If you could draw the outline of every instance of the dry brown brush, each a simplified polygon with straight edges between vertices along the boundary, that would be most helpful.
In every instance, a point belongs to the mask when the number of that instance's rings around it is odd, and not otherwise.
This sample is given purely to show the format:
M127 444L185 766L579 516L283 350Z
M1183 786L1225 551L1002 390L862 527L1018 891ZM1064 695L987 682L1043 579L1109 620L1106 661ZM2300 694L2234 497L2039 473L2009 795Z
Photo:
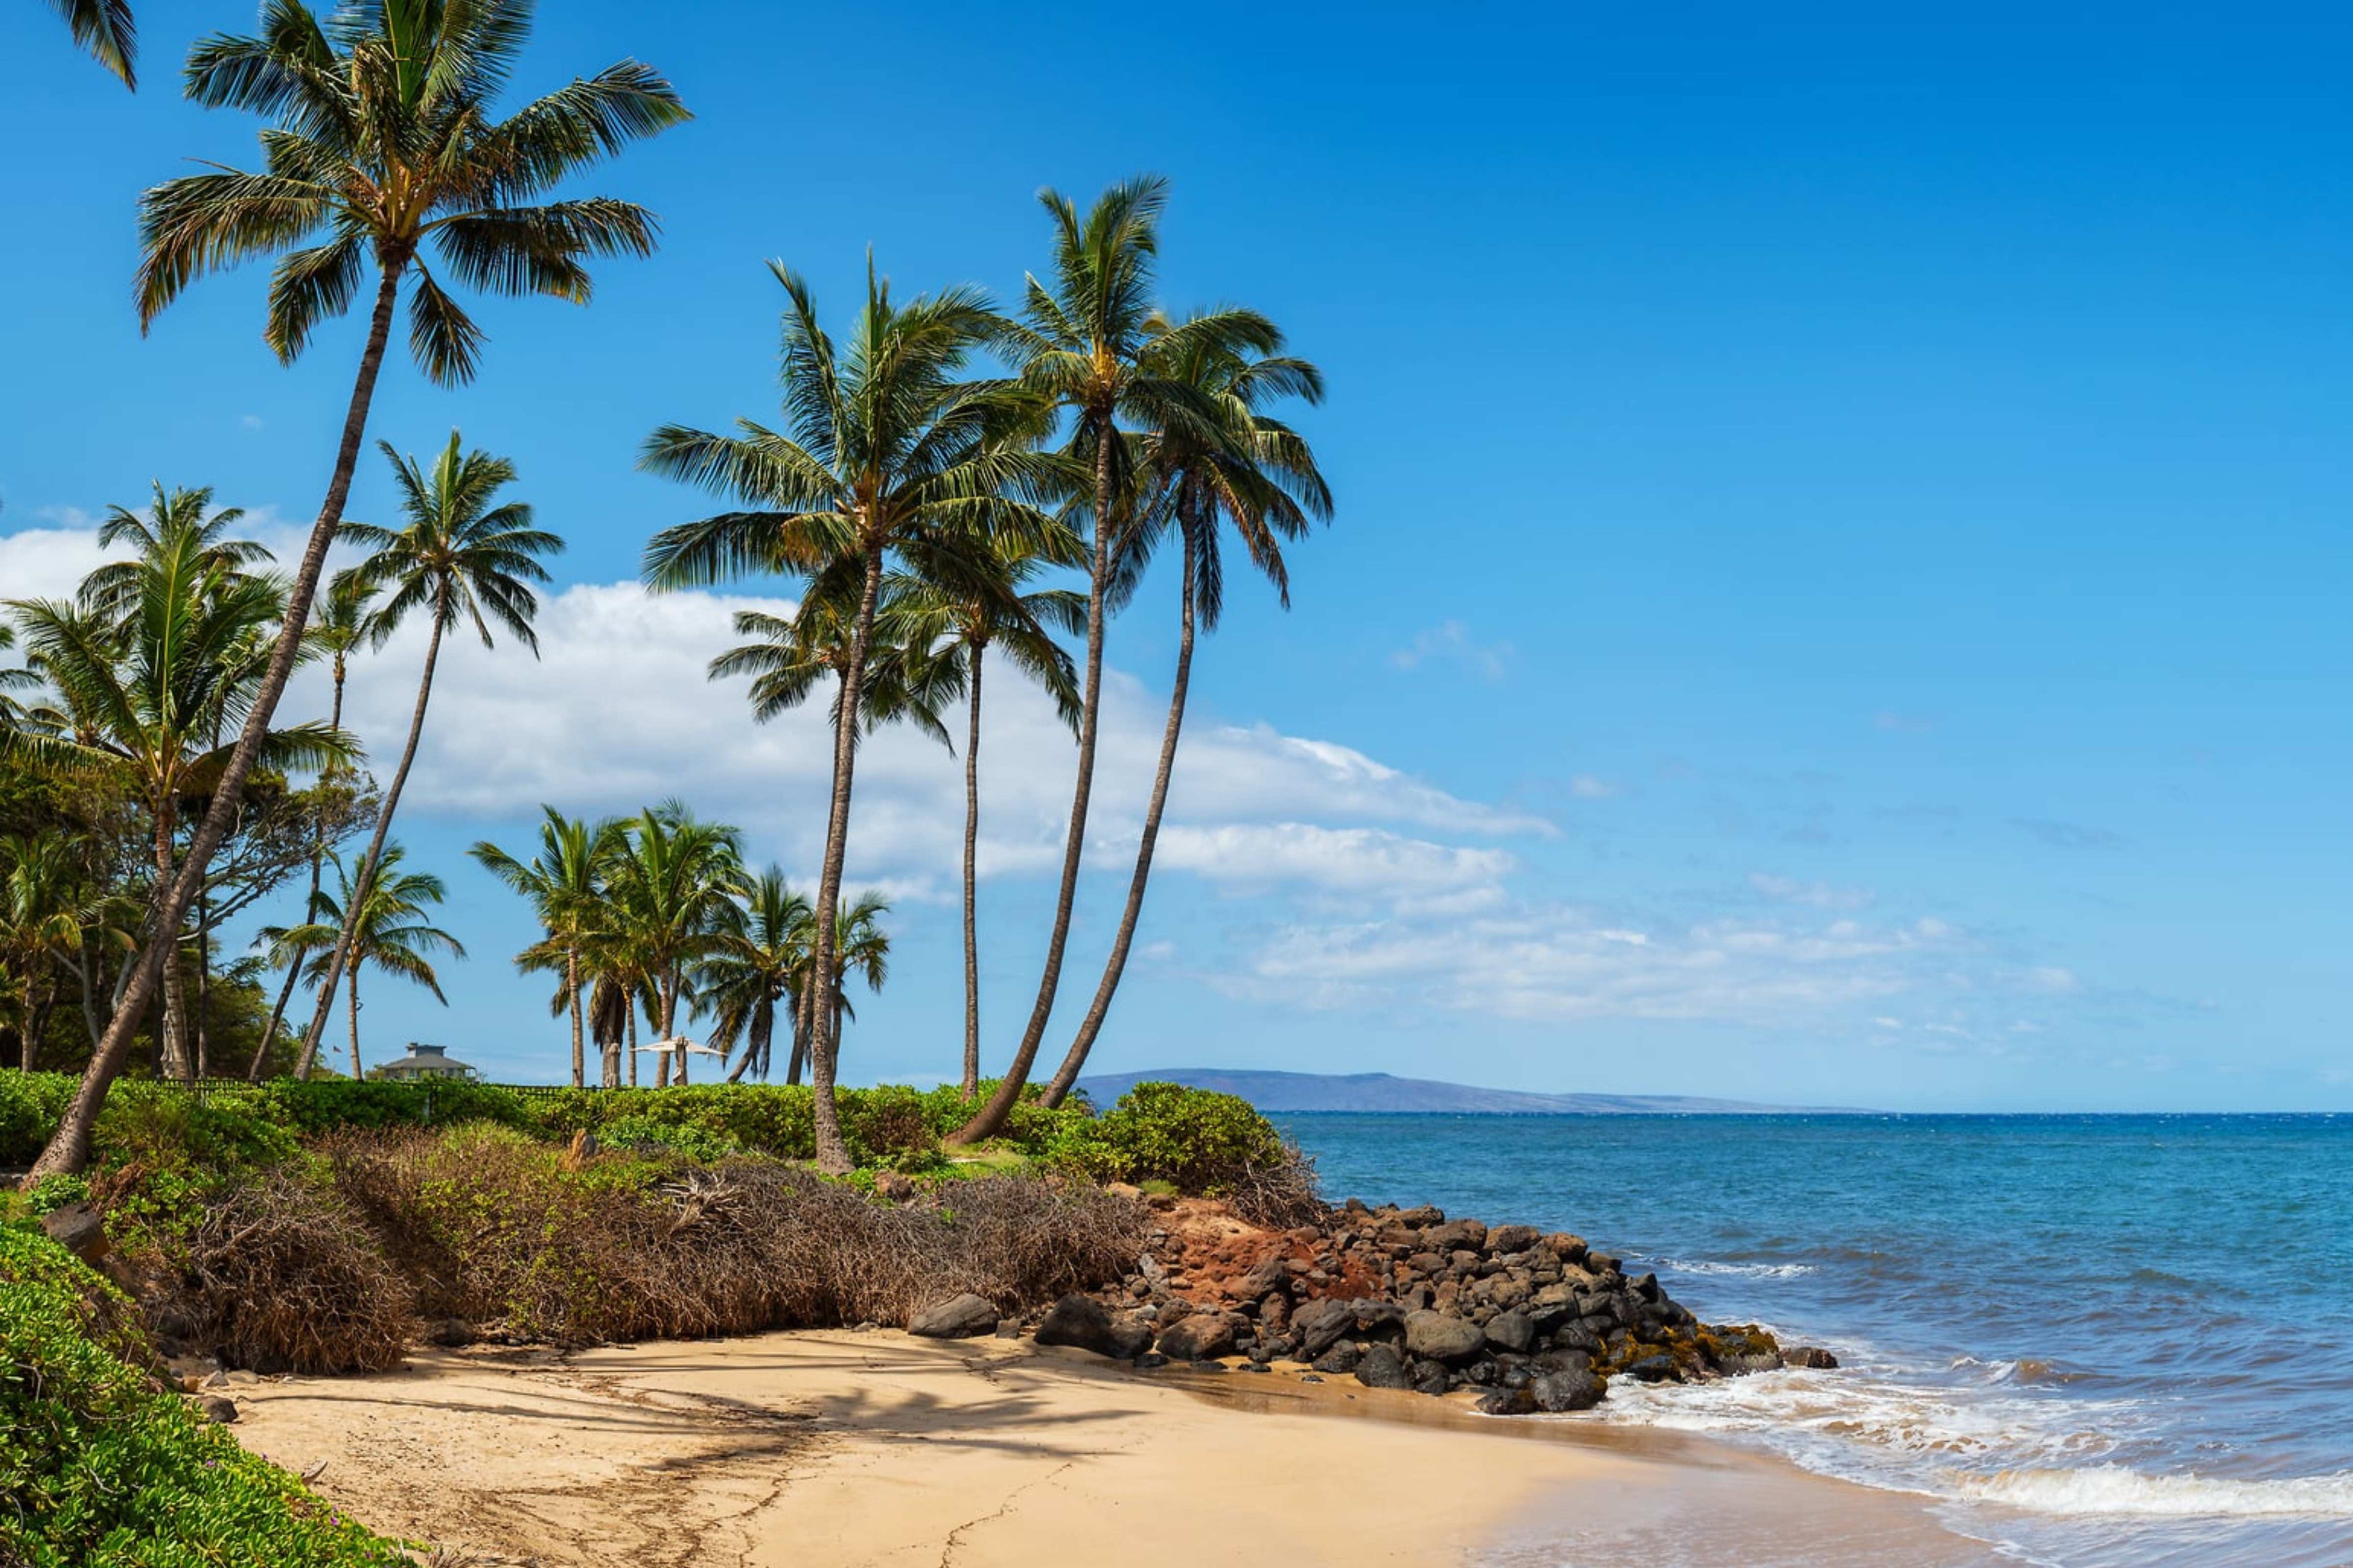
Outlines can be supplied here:
M179 1248L147 1310L158 1331L174 1339L207 1346L227 1364L260 1371L347 1372L379 1370L396 1364L415 1329L412 1291L344 1199L290 1167L265 1171L210 1205Z
M1145 1210L1097 1190L1009 1176L948 1184L944 1196L899 1207L784 1165L749 1159L704 1163L631 1153L567 1152L501 1130L479 1126L443 1132L340 1133L322 1145L336 1184L415 1289L418 1311L497 1326L514 1337L575 1343L876 1321L900 1325L924 1303L971 1289L1010 1310L1117 1278L1142 1247Z

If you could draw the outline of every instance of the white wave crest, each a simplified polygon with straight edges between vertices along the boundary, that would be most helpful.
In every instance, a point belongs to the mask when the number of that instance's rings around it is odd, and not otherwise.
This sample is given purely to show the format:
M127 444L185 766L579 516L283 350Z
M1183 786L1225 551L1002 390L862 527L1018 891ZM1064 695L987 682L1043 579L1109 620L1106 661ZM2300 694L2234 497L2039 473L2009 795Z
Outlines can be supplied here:
M2187 1474L2153 1476L2112 1464L2071 1470L2013 1470L1962 1482L1963 1493L1978 1500L2044 1514L2186 1518L2189 1517L2353 1517L2353 1471L2316 1477L2236 1479Z
M1691 1275L1770 1279L1798 1278L1816 1272L1816 1265L1798 1263L1767 1264L1661 1258L1659 1268Z

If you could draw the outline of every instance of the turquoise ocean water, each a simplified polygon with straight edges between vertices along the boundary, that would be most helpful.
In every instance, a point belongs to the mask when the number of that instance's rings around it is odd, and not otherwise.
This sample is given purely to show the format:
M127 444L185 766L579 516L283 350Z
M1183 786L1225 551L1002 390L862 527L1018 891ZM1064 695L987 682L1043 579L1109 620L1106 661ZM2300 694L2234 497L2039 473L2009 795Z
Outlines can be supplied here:
M1436 1117L1293 1114L1274 1118L1318 1160L1327 1192L1568 1229L1658 1275L1678 1300L1713 1321L1762 1321L1791 1340L1831 1347L1844 1366L1685 1388L1621 1387L1589 1418L1685 1430L1768 1448L1820 1473L1926 1497L1941 1521L2016 1561L2080 1568L2353 1564L2353 1116L1814 1117Z

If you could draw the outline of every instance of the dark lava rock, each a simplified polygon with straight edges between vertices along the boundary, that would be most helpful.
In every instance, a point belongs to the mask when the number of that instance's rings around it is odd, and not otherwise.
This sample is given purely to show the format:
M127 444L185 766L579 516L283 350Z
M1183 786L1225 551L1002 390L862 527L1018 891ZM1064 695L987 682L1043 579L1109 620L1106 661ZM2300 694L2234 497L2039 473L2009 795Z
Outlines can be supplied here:
M1176 1359L1200 1361L1234 1353L1234 1335L1223 1317L1208 1313L1195 1313L1160 1331L1156 1346L1162 1353Z
M1444 1215L1442 1210L1434 1205L1425 1205L1400 1212L1395 1215L1395 1223L1412 1229L1420 1229L1444 1224Z
M890 1203L902 1204L912 1201L918 1195L920 1191L915 1183L907 1177L893 1171L883 1170L877 1173L874 1181L874 1189L878 1196Z
M1588 1373L1577 1371L1563 1371L1546 1374L1534 1380L1526 1390L1537 1407L1548 1413L1565 1413L1590 1408L1602 1398L1606 1390L1602 1383Z
M993 1303L979 1295L967 1292L926 1306L914 1314L907 1325L907 1332L913 1336L945 1339L979 1336L996 1332L1000 1318Z
M1111 1353L1111 1320L1106 1310L1088 1296L1073 1293L1062 1297L1048 1313L1033 1335L1036 1342L1042 1345L1068 1345L1107 1355Z
M1310 1359L1320 1356L1348 1333L1355 1326L1355 1311L1351 1302L1327 1299L1312 1302L1300 1308L1293 1316L1291 1327L1302 1353Z
M1017 1321L1006 1320L999 1323L995 1331L996 1337L1006 1339L1018 1339L1020 1332L1020 1326Z
M1410 1388L1412 1384L1403 1360L1393 1347L1382 1342L1376 1342L1365 1352L1355 1368L1355 1374L1359 1382L1368 1387L1398 1389Z
M432 1321L426 1326L422 1337L426 1343L447 1348L460 1348L475 1343L478 1337L473 1325L462 1319L448 1317Z
M1598 1275L1616 1274L1620 1271L1620 1260L1614 1257L1600 1253L1588 1253L1585 1261L1585 1266Z
M1580 1322L1570 1322L1562 1326L1552 1337L1553 1345L1561 1350L1592 1353L1603 1349L1603 1338Z
M1151 1325L1133 1316L1123 1315L1113 1320L1108 1334L1108 1353L1116 1359L1134 1359L1153 1348L1154 1331Z
M1534 1413L1539 1407L1528 1388L1524 1385L1519 1387L1505 1387L1494 1389L1482 1395L1474 1406L1480 1413L1492 1415L1517 1415Z
M238 1411L233 1400L226 1396L213 1395L199 1400L199 1407L206 1419L217 1424L231 1424L238 1420Z
M1727 1375L1739 1376L1778 1369L1784 1364L1783 1357L1774 1352L1766 1353L1736 1355L1722 1358L1718 1364Z
M109 1253L110 1246L99 1210L86 1200L63 1205L42 1217L39 1223L44 1234L87 1263L95 1266Z
M1484 1325L1484 1338L1495 1349L1515 1352L1526 1352L1535 1340L1535 1328L1528 1315L1517 1310L1510 1310L1499 1313Z
M1149 1370L1169 1364L1169 1358L1155 1352L1147 1351L1134 1358L1134 1364L1141 1369Z
M1641 1382L1651 1384L1677 1380L1677 1366L1671 1355L1658 1354L1637 1360L1623 1369L1626 1374Z
M1785 1347L1781 1352L1782 1363L1787 1366L1822 1370L1836 1369L1840 1363L1831 1352L1817 1347Z
M1452 1381L1445 1366L1434 1361L1416 1361L1409 1369L1414 1391L1426 1394L1441 1395L1448 1392Z
M1353 1342L1342 1341L1330 1347L1325 1352L1314 1359L1312 1364L1316 1372L1342 1376L1355 1371L1363 1353Z
M1466 1320L1427 1310L1412 1312L1405 1320L1407 1350L1411 1355L1440 1363L1460 1363L1476 1357L1485 1347L1485 1334L1480 1326Z

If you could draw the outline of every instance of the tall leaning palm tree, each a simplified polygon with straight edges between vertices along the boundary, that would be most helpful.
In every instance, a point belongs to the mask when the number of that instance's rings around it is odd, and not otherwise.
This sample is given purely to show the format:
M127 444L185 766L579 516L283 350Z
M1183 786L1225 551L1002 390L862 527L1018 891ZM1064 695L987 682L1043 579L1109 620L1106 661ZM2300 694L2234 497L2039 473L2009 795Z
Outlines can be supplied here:
M1066 416L1069 455L1091 478L1086 512L1091 521L1086 647L1077 765L1055 913L1036 1001L1006 1075L987 1104L946 1142L962 1147L996 1134L1020 1098L1052 1012L1071 921L1088 817L1100 715L1103 643L1122 522L1136 510L1135 424L1152 430L1214 423L1215 414L1191 387L1165 374L1150 351L1166 357L1170 333L1155 300L1159 219L1166 202L1166 181L1146 175L1107 189L1082 219L1071 201L1051 190L1040 194L1054 227L1052 283L1029 278L1020 329L1011 341L1026 387L1049 400ZM1273 353L1281 341L1270 323L1248 310L1228 310L1197 315L1176 331L1238 352Z
M487 840L476 842L468 853L496 879L531 901L546 936L516 958L518 967L554 969L561 976L562 995L570 1014L573 1087L585 1087L584 953L603 888L598 848L604 827L565 816L552 805L543 805L539 853L527 864ZM609 1059L601 1079L606 1087L617 1087Z
M332 579L303 636L308 651L329 661L331 682L330 727L339 732L351 657L366 642L375 588L362 574L345 570ZM248 1081L258 1081L308 955L289 960L287 973L248 1070ZM304 909L308 910L319 897L327 847L327 826L322 815L315 832L310 859L309 888ZM340 775L340 768L331 767L320 775L322 785Z
M850 638L837 710L828 830L818 890L812 983L818 996L831 994L839 973L837 921L867 670L885 574L893 564L933 581L956 581L966 558L998 532L1037 531L1045 522L1036 505L1059 485L1062 466L1037 450L1038 401L1005 381L965 378L970 361L1006 327L979 290L961 287L901 303L870 267L866 299L844 345L820 326L807 283L779 263L771 266L786 292L782 372L786 432L742 419L732 436L666 426L648 438L641 468L730 496L741 508L662 531L647 546L644 576L656 590L704 586L748 574L787 574L806 580L805 603L849 605ZM819 1008L811 1059L818 1164L830 1172L850 1168L833 1099L834 1070L826 1009Z
M962 864L963 926L965 996L965 1041L961 1089L967 1101L976 1095L981 1055L976 883L983 675L987 652L993 645L1011 666L1045 688L1075 734L1081 719L1073 662L1050 632L1079 633L1085 626L1086 596L1066 589L1023 589L1047 565L1072 565L1083 558L1077 538L1060 528L1043 549L1014 537L1002 538L964 584L954 586L908 581L892 585L885 640L928 656L933 675L923 685L950 700L960 690L968 706L964 762L966 801Z
M368 888L421 739L444 632L462 622L472 626L485 648L494 647L493 621L537 657L538 642L532 623L538 603L532 585L549 581L541 559L564 550L561 537L536 528L528 503L498 500L498 492L516 478L512 462L483 451L461 452L461 436L454 430L429 470L384 442L378 445L394 469L405 526L396 530L366 523L344 523L343 537L369 552L354 572L385 596L367 620L369 640L379 648L413 614L427 616L428 632L418 689L402 755L383 795L371 841L356 872L359 895L346 909L364 908ZM333 986L353 938L347 933L327 963L328 980L304 1041L297 1076L306 1076L332 1007Z
M1114 601L1125 601L1158 541L1173 533L1180 545L1178 650L1164 736L1124 907L1099 984L1063 1061L1046 1088L1044 1103L1058 1106L1075 1083L1104 1022L1122 975L1140 915L1186 709L1197 629L1214 631L1222 611L1224 525L1230 526L1252 564L1268 578L1284 609L1290 607L1289 581L1281 543L1304 535L1312 519L1329 519L1332 497L1307 443L1294 429L1262 411L1267 403L1288 395L1320 403L1324 385L1317 367L1295 357L1236 350L1212 338L1188 334L1180 327L1157 331L1143 359L1150 371L1187 388L1217 416L1208 421L1188 417L1147 433L1143 439L1136 525L1125 532L1114 570Z
M319 323L346 311L375 269L369 323L323 501L289 591L284 620L264 677L179 876L164 893L140 961L79 1087L30 1177L84 1167L92 1128L213 853L230 826L295 662L327 552L340 524L401 291L410 291L410 352L437 384L459 385L476 373L484 335L423 258L429 246L451 281L489 293L589 300L591 258L651 253L659 225L644 207L607 197L540 200L576 171L689 117L672 87L650 67L628 59L499 117L496 101L529 36L529 0L417 0L353 6L324 23L299 0L266 0L257 37L214 36L195 47L185 72L186 95L206 107L237 108L267 118L261 173L222 168L165 182L142 195L136 300L144 326L199 275L275 254L264 339L283 362L298 358Z
M136 90L136 35L134 19L128 0L47 0L51 7L67 24L74 41L127 87Z
M306 951L319 952L311 966L311 976L332 995L335 983L325 949L335 943L340 933L350 933L346 973L352 1077L364 1077L359 1025L361 973L368 965L425 987L447 1006L429 953L441 952L463 960L465 949L452 935L430 923L431 910L446 899L446 886L437 875L403 870L404 850L394 845L383 847L373 879L363 885L356 872L337 858L334 863L339 885L336 893L322 892L313 902L310 921L293 928L265 927L259 934L278 962L294 962L290 955Z

